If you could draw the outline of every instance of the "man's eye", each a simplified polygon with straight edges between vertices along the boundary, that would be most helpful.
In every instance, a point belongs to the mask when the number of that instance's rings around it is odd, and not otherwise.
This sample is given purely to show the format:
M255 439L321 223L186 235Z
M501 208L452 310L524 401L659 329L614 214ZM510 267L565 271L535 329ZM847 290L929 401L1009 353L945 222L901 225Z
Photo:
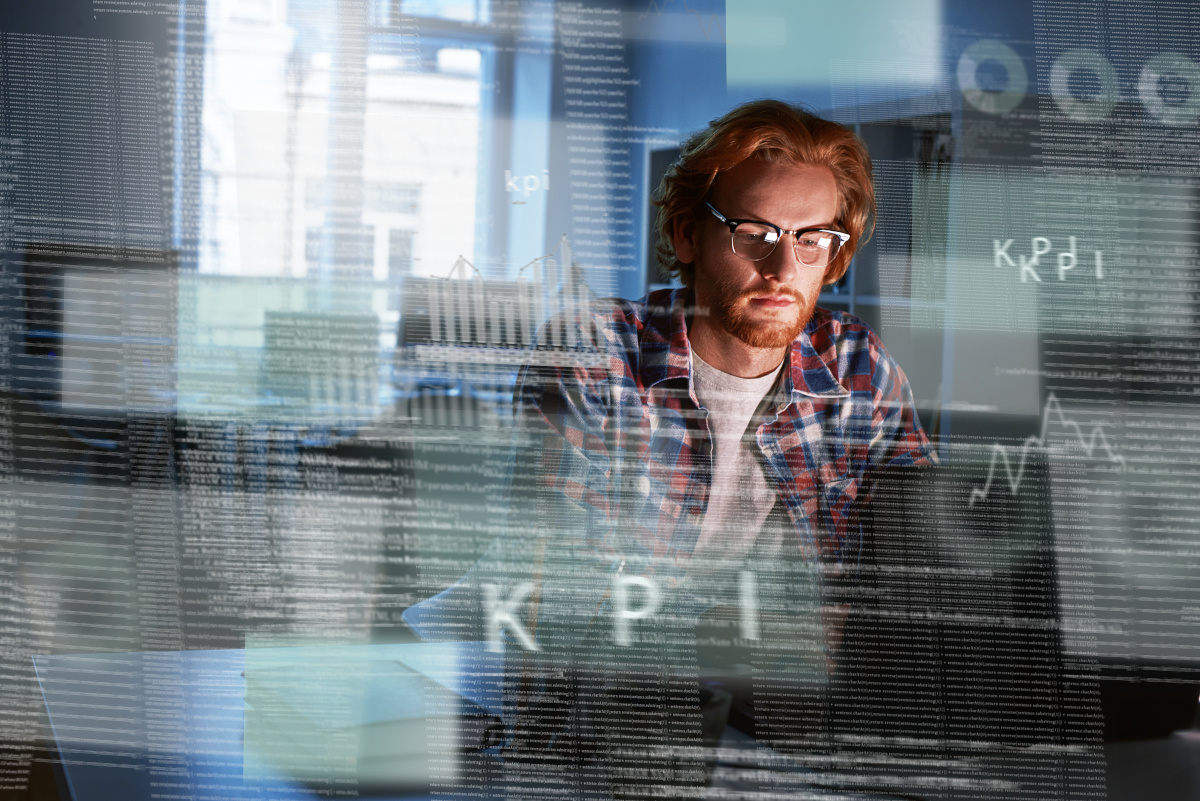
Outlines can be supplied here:
M819 237L812 235L807 235L799 238L798 243L801 247L810 248L821 247L821 240Z
M771 228L757 224L748 223L744 223L739 225L736 232L739 236L743 236L760 241L774 242L778 237L777 232Z

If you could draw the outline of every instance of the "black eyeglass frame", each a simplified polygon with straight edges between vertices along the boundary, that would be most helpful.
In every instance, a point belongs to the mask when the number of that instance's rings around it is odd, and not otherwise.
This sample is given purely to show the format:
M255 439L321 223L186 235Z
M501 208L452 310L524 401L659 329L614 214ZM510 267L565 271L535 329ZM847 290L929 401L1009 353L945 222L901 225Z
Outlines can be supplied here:
M833 229L819 228L809 228L790 231L767 221L752 219L728 219L722 214L710 203L706 201L705 205L717 219L729 229L731 236L731 250L737 257L753 262L762 261L774 253L775 248L782 239L784 234L791 234L793 238L793 251L799 261L807 266L813 267L818 265L811 265L801 259L795 248L801 234L813 232L818 232L836 237L839 241L838 248L833 251L826 266L836 258L838 250L849 240L850 235ZM776 236L771 251L759 258L754 259L737 252L733 245L733 237L738 226L745 223L768 226L776 231Z

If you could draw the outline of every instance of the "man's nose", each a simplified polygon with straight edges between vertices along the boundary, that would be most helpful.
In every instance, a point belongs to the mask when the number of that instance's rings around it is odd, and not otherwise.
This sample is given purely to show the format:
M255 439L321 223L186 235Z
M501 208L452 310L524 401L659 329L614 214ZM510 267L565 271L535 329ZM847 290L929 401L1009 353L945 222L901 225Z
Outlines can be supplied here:
M772 253L766 258L757 263L760 275L764 278L772 278L783 284L793 283L805 266L800 262L796 254L792 234L784 234Z

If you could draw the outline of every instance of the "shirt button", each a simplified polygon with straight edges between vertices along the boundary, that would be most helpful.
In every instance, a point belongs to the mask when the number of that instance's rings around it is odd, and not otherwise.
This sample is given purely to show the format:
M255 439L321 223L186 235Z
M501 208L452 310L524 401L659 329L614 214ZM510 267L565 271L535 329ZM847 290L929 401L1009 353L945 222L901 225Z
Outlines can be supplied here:
M648 496L650 492L650 479L646 476L641 476L638 481L638 489L641 494L645 496Z

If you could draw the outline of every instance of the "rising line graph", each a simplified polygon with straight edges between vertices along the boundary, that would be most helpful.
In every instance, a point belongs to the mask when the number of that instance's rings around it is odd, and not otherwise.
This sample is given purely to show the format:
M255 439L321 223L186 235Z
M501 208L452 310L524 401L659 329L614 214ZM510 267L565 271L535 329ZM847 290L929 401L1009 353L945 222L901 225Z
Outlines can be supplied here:
M1020 447L1009 447L999 443L993 443L987 476L982 487L972 487L967 506L973 506L976 502L987 498L995 479L998 462L1002 464L1011 495L1017 495L1025 472L1029 454L1033 450L1046 451L1046 435L1053 413L1061 425L1073 431L1078 445L1087 456L1092 456L1099 447L1107 454L1108 460L1118 465L1123 470L1126 465L1124 458L1113 450L1100 424L1093 426L1089 437L1085 437L1082 427L1076 422L1066 417L1056 396L1050 392L1043 411L1040 434L1026 438ZM1018 463L1014 474L1010 453L1019 451Z

